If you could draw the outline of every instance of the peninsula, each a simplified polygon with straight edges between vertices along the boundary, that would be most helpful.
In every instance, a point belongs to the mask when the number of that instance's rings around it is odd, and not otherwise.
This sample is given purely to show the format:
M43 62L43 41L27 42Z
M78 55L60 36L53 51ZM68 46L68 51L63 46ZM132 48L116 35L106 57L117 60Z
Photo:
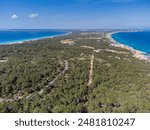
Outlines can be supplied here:
M112 112L110 113L119 112L117 113L123 112L127 113L132 112L150 112L150 85L149 87L150 79L150 65L149 60L140 53L137 55L134 50L123 45L119 44L112 40L110 31L74 31L67 35L27 42L24 42L20 44L4 45L0 45L0 112L9 112L7 113L16 112L28 112L47 113L45 112L53 113L57 112L61 113L63 112L74 113L78 112L87 113L104 112L102 113Z

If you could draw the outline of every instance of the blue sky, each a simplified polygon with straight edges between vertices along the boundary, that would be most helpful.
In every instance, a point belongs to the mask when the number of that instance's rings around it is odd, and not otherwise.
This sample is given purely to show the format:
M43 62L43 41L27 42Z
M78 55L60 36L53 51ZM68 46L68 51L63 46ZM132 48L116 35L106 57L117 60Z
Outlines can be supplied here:
M150 28L150 0L0 0L0 28L3 29L7 28L16 29L42 29L40 28L47 29L102 29L106 28L110 29L121 28Z

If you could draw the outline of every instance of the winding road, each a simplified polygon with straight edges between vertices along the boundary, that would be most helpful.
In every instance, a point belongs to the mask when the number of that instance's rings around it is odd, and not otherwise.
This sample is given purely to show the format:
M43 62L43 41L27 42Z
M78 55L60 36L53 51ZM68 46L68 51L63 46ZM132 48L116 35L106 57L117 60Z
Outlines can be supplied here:
M50 82L49 83L45 88L48 88L55 83L58 79L60 77L67 71L69 67L68 68L69 64L68 61L64 60L65 64L65 69L60 73ZM43 89L37 93L40 95L42 95L44 91L44 89Z
M42 95L44 91L45 88L48 88L55 83L58 79L60 77L64 74L65 74L65 73L69 68L69 64L67 60L64 60L65 66L64 70L57 75L53 80L49 82L47 86L38 92L37 93L37 94ZM33 93L25 97L23 96L18 96L14 98L10 99L2 98L0 98L0 103L3 102L12 102L17 101L24 98L27 99L29 99L32 95Z

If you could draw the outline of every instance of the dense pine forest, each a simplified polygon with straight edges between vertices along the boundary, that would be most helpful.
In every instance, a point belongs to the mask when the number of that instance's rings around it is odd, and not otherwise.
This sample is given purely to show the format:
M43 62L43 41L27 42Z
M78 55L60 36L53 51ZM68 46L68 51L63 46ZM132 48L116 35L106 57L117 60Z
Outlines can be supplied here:
M102 113L125 112L132 112L136 113L141 112L150 112L150 63L146 61L134 58L132 53L128 50L110 46L111 41L106 36L106 32L75 32L66 36L62 36L19 44L7 45L1 45L0 48L0 112L17 113L19 112L24 113L32 112L39 113L60 113L64 112L71 113L94 113L98 112Z

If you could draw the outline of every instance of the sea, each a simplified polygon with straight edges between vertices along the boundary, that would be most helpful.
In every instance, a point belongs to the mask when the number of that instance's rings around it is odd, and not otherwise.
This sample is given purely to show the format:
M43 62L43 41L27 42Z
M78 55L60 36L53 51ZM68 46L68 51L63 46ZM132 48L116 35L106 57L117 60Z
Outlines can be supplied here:
M25 41L36 40L42 39L45 38L57 36L62 35L64 35L68 33L67 31L59 30L45 30L47 29L43 30L45 29L40 30L36 29L27 29L25 30L0 30L0 44L5 44L20 43Z
M147 53L147 55L150 55L150 31L138 31L140 32L136 31L138 32L124 32L114 33L112 36L113 39L120 43L131 47L137 50Z

